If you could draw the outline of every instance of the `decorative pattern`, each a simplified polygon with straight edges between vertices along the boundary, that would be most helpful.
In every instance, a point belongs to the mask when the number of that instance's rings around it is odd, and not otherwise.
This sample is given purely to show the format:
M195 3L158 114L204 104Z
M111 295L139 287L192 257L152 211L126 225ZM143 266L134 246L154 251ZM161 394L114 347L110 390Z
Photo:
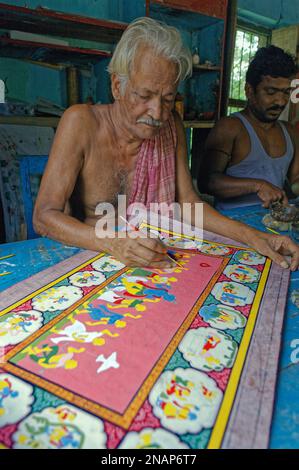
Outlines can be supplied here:
M235 255L235 260L240 263L251 266L255 266L264 264L266 260L267 259L263 256L254 251L250 251L240 250Z
M14 448L19 449L31 448L36 449L100 449L105 448L106 436L103 430L103 425L102 421L82 411L71 406L60 406L56 408L46 408L40 413L34 413L23 420L17 431L13 436Z
M28 337L36 331L42 326L43 320L43 316L41 312L36 310L29 310L25 311L19 311L10 313L1 317L0 318L0 348L11 345L15 345L19 343Z
M218 282L212 290L212 295L219 301L226 305L235 306L243 306L251 304L254 298L254 291L248 287L239 283L233 282Z
M160 420L163 427L179 434L194 433L198 433L204 428L211 428L214 424L221 401L222 397L222 392L217 386L216 382L205 374L198 372L193 369L183 369L179 368L172 371L168 371L163 373L153 388L150 394L149 400L153 408L153 412Z
M231 368L234 362L238 348L237 343L232 338L232 337L225 333L213 328L202 327L188 331L179 346L179 349L182 353L185 360L188 361L193 368L203 371L221 371L225 368Z
M200 251L203 253L205 253L211 255L216 255L223 256L228 255L232 253L232 249L230 247L217 244L209 243L203 243L203 244Z
M221 304L210 304L212 305L202 307L199 312L199 313L203 320L211 326L216 328L220 330L235 330L240 328L244 328L246 323L246 317L241 313L237 310L231 307Z
M17 422L22 418L24 418L30 411L30 406L33 402L33 398L32 394L33 390L32 386L7 373L2 373L0 376L0 427Z
M34 309L39 310L42 312L50 311L49 312L58 310L62 311L74 304L77 301L82 298L83 294L80 288L76 287L68 286L62 286L58 287L54 287L50 288L35 297L32 301L32 305Z
M82 271L80 272L75 274L71 276L70 275L69 281L73 286L80 287L89 287L96 286L101 284L106 280L105 275L99 272L95 271Z
M240 264L236 264L236 265L233 264L228 266L224 269L224 275L231 279L233 281L245 283L253 283L258 281L260 276L260 272L255 269L251 268L248 266Z

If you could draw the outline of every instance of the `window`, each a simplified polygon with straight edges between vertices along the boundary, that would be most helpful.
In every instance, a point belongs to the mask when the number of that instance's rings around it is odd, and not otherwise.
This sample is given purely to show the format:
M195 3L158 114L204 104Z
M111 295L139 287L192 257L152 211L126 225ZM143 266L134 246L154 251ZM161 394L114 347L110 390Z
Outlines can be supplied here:
M230 88L229 101L228 114L239 111L239 110L243 109L246 103L245 89L244 91L246 72L250 62L255 53L258 49L267 45L269 38L269 34L265 32L255 31L241 27L237 27L235 43L234 57L231 74Z

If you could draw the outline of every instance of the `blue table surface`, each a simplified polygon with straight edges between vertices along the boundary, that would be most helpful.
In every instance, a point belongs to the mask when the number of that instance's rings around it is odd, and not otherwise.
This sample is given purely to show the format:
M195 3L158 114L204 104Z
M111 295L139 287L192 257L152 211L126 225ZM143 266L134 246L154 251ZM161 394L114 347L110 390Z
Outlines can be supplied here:
M299 351L296 358L298 362L294 361L294 340L298 340L297 348L299 348L299 310L291 299L291 293L295 290L299 290L299 271L291 274L285 317L282 344L277 382L276 395L270 442L270 448L299 448ZM11 273L0 277L0 292L13 285L81 251L80 249L66 246L46 238L39 238L25 241L0 245L0 258L11 254L15 256L0 260L0 273L9 272ZM260 230L265 230L260 220L267 211L259 206L244 207L224 212L231 218L242 221Z

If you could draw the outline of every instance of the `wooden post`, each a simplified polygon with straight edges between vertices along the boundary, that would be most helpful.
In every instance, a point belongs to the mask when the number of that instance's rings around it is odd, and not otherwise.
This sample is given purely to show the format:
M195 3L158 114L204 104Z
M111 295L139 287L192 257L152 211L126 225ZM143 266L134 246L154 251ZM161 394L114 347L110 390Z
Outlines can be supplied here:
M145 14L146 16L150 16L150 0L146 0L145 7Z
M234 53L234 48L236 31L237 21L237 0L229 0L228 5L226 23L225 45L223 71L224 69L222 85L221 106L220 115L224 117L227 113L228 102L229 98L230 82L231 70L233 61Z
M78 70L73 66L69 66L71 67L67 67L66 74L67 72L67 87L68 105L71 106L71 105L79 103L79 85Z

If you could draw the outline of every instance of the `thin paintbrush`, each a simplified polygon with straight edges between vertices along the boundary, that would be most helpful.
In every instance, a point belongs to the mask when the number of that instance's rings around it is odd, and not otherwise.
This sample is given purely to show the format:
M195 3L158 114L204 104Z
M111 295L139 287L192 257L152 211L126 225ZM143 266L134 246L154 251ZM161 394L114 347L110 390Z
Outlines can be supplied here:
M142 231L137 227L129 223L124 217L120 216L119 216L128 226L130 228L135 231L140 232ZM167 250L167 257L173 262L179 266L180 268L185 270L187 268L184 268ZM161 242L163 243L160 239L159 237L158 237Z

